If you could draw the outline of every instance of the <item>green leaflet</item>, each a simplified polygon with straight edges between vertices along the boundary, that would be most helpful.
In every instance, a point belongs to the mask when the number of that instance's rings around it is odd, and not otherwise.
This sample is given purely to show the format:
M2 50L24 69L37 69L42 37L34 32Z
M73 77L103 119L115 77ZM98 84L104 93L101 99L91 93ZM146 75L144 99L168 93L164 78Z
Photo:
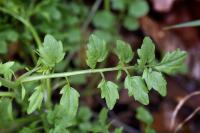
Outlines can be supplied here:
M108 119L107 121L108 117L108 109L105 108L101 109L101 110L98 116L98 120L95 122L93 123L97 123L92 127L92 130L90 130L94 133L109 133L109 124L107 123Z
M128 90L128 92L129 96L133 96L135 99L136 100L145 105L149 104L148 90L142 78L143 77L137 76L132 76L134 77L127 76L125 80L125 88L129 89Z
M167 82L166 81L162 75L162 73L160 72L154 71L148 70L150 69L145 69L143 73L142 79L143 78L145 80L149 90L151 90L151 88L152 88L159 92L162 96L166 96L167 90L166 86Z
M61 126L57 126L53 129L50 129L49 133L71 133L69 131Z
M11 80L12 76L13 72L14 73L12 69L10 68L15 64L13 63L15 62L11 61L9 62L3 63L5 64L0 63L0 74L3 74L5 76L3 77L9 80Z
M136 110L136 118L146 124L145 131L145 133L156 133L156 132L152 127L151 129L151 125L152 125L154 120L153 117L149 111L143 107L138 107Z
M106 81L103 79L98 86L99 89L100 87L101 91L101 98L105 98L106 102L107 105L110 110L112 110L117 100L118 98L119 100L118 87L115 83L114 83L110 81Z
M149 8L148 3L144 0L134 0L129 6L128 11L129 15L133 16L134 17L138 17L136 18L141 17L145 15L149 12Z
M88 48L87 53L87 59L86 61L88 66L93 69L96 67L97 62L102 62L106 57L108 53L105 41L100 39L96 36L95 35L91 35L89 39L89 43L87 45Z
M91 110L87 107L85 106L81 106L83 107L80 107L78 112L77 117L78 118L82 121L87 122L92 118L92 114Z
M108 116L107 117L108 113L108 110L105 108L103 108L100 112L98 118L99 116L99 123L102 125L106 125Z
M26 90L22 84L21 86L21 99L24 100L26 92Z
M76 122L74 118L75 117L68 114L68 110L66 108L68 107L59 104L57 106L56 104L53 110L48 110L47 115L47 122L48 120L49 124L54 125L54 129L51 130L53 130L57 128L66 129L66 128L71 126L75 124Z
M153 122L154 121L152 116L148 110L147 110L143 107L138 107L136 111L136 118L141 121L148 125L151 125Z
M160 63L159 63L152 68L154 68L159 71L164 72L168 74L172 74L179 70L183 64L185 60L187 55L185 51L180 51L178 48L177 50L173 52L169 52L166 54L165 55Z
M134 55L132 50L130 44L127 43L123 41L119 40L117 40L117 42L116 53L120 61L120 62L124 63L128 63L132 60Z
M67 32L67 33L66 37L69 42L69 43L74 44L82 42L81 41L81 32L79 28L71 28L73 29L69 29Z
M156 131L150 127L146 127L145 132L146 133L156 133Z
M3 40L1 40L0 43L0 54L6 54L8 50L7 49L7 43Z
M36 110L36 109L41 107L42 102L43 98L43 90L42 86L37 86L35 89L34 93L32 94L28 100L29 101L29 105L27 111L28 114L30 114Z
M126 29L131 30L129 31L137 30L139 27L140 26L137 18L130 16L126 16L124 20L123 25Z
M68 85L67 85L65 86L64 86L60 92L61 95L62 93L62 96L60 100L60 105L63 105L61 106L66 107L66 114L67 114L72 117L75 117L78 109L79 99L80 96L78 92L73 88Z
M111 0L112 5L111 5L114 10L118 10L121 11L125 10L126 6L126 2L122 0Z
M142 48L137 51L138 53L138 55L140 59L137 60L139 65L142 67L147 64L150 64L154 63L155 59L155 48L154 44L150 38L151 37L145 37L143 41L143 43L141 47Z
M98 36L98 38L105 40L106 44L108 42L111 42L113 38L113 35L105 30L96 30L92 33L97 36Z
M49 67L53 67L63 59L65 54L63 51L63 46L61 41L57 41L52 35L46 35L44 39L43 46L39 48L39 54L41 58L42 63L47 66Z
M114 133L123 133L123 128L122 127L120 128L116 128L114 131Z
M112 13L112 12L104 10L102 11L98 11L94 17L92 21L92 23L93 23L95 27L105 29L109 29L115 26L115 17Z

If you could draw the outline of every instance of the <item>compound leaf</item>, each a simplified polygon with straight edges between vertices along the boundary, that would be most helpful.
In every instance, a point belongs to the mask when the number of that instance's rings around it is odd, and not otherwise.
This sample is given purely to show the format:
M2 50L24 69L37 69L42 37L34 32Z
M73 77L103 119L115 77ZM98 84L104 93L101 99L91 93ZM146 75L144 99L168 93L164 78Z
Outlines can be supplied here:
M110 110L113 109L114 106L117 100L118 98L119 100L118 87L115 83L114 83L110 81L108 81L102 80L98 86L99 89L100 87L101 91L101 98L105 98L107 105Z
M128 63L133 59L133 55L134 55L130 45L127 43L123 41L119 40L117 40L117 44L116 53L118 57L120 60L120 62L127 63Z
M137 76L132 76L134 77L127 76L125 80L125 88L129 89L128 90L128 92L129 96L133 96L135 99L136 100L145 105L149 104L148 90L142 78L143 77Z
M156 69L159 71L164 72L168 74L172 74L179 70L182 66L185 60L187 55L185 51L180 51L178 48L176 51L172 52L168 52L163 58L161 62L154 67Z
M63 51L63 46L61 41L57 41L52 35L46 35L44 39L43 46L40 47L38 51L39 51L39 54L41 58L41 60L43 63L45 65L49 67L53 67L63 59L65 54Z
M93 69L96 67L97 62L102 62L106 57L108 53L105 41L103 40L102 40L96 36L95 35L91 35L89 39L89 43L87 45L88 49L86 55L87 53L87 59L86 61L89 67Z
M167 82L166 81L162 75L161 72L152 71L147 69L145 69L143 73L143 76L142 76L144 79L147 85L149 90L152 88L159 92L162 96L166 96L167 91L165 90L167 90L166 87Z

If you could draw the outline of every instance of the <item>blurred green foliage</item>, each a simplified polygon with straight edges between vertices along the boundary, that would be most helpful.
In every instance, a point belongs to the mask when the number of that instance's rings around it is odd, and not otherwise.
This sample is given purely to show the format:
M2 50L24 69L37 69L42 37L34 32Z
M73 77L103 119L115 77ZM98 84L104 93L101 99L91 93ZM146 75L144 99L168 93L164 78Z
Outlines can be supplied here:
M77 59L72 61L72 66L69 65L71 56L82 47L88 37L88 33L92 32L100 38L95 40L97 44L102 43L100 39L104 39L104 43L108 42L113 43L117 38L121 38L120 29L123 28L129 31L139 30L139 18L148 14L149 8L146 0L114 0L108 1L110 8L103 7L103 3L101 3L85 30L82 30L83 26L91 12L93 3L88 3L82 0L13 0L9 1L5 0L0 0L0 50L1 60L4 61L8 59L13 59L8 54L13 52L10 47L17 45L17 56L15 56L15 62L0 63L0 74L6 79L10 81L15 80L25 68L28 72L28 76L34 72L42 74L48 74L50 70L54 72L59 72L68 71L74 69L79 69L81 60ZM44 108L40 105L47 101L46 92L44 88L45 80L40 83L39 81L21 84L20 91L16 89L9 93L10 99L2 97L0 100L0 132L38 133L43 131L53 133L70 133L68 132L77 133L99 132L108 133L111 131L115 133L119 133L123 132L121 127L114 130L107 117L108 110L103 108L98 116L87 107L80 107L77 116L71 117L76 113L79 95L76 90L68 86L61 91L62 96L60 104L56 104L50 109L32 113L37 109ZM129 45L124 46L122 41L117 43L122 43L116 51L121 59L122 63L128 63L133 58L133 54ZM109 99L109 95L104 89L113 90L113 83L106 81L102 87L102 97L107 99L110 109L112 108L119 97L117 86L114 87L116 93L114 99ZM87 53L93 54L88 60L94 63L89 63L92 69L96 66L96 61L101 62L107 56L107 52L100 52L94 48ZM87 79L85 75L74 77L69 77L69 83L77 85L86 85ZM64 80L57 80L51 83L53 89L56 89L67 82ZM43 67L38 70L32 69L33 64ZM45 39L43 45L41 40L46 34L50 34ZM107 50L108 47L103 45L100 49ZM71 110L66 109L63 104L68 105ZM129 49L127 54L121 49ZM51 35L63 42L56 41ZM28 108L28 114L33 113L28 116L26 114ZM67 57L65 59L65 53L67 53ZM73 102L67 102L72 99ZM38 60L38 54L40 57Z

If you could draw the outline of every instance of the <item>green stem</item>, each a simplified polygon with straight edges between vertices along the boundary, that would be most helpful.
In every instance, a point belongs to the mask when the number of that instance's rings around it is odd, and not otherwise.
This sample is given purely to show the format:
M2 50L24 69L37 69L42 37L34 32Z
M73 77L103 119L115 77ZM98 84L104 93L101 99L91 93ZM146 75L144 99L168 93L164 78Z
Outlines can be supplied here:
M29 44L25 42L26 47L27 47L30 52L30 54L33 60L34 64L38 63L37 62L37 58L35 52L34 50L33 52L33 49Z
M108 11L110 10L110 0L104 0L104 9Z
M44 113L43 115L42 113L41 118L43 125L45 133L49 133L49 126L47 120Z
M25 25L29 30L32 34L36 42L36 43L38 46L39 48L42 44L38 34L37 33L35 29L30 22L30 21L27 20L15 13L14 13L11 11L5 8L1 7L0 6L0 11L4 12L4 13L8 14L16 19Z
M102 2L102 0L96 0L91 9L86 19L85 20L81 29L82 33L84 33L88 27L96 13L98 9Z
M25 77L26 77L39 70L41 67L36 67L31 70L25 73L18 78L18 80L20 80L24 78Z
M71 72L56 73L44 75L38 75L27 77L24 78L19 81L21 82L27 82L39 80L46 79L54 78L67 77L77 75L85 74L100 73L112 71L116 71L120 69L117 67L111 67L113 68L109 68L93 69L83 70ZM137 67L135 66L129 66L127 67L123 68L125 69L137 69Z
M51 101L52 90L51 85L51 80L49 79L46 80L47 94L47 99L46 104L48 109L51 109L52 104Z
M12 92L0 92L0 97L15 97L15 94Z
M37 32L30 22L28 21L27 20L28 23L27 28L29 29L33 36L35 40L38 47L38 49L41 45L42 47L42 43Z

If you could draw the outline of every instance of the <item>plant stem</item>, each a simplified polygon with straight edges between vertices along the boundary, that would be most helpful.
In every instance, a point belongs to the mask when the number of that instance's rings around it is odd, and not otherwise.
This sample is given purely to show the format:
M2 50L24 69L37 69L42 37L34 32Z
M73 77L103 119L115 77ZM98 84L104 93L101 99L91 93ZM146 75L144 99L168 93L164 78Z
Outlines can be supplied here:
M37 32L30 22L28 21L27 20L28 24L29 25L26 25L28 29L29 29L33 36L35 40L38 47L42 46L42 45L41 41Z
M51 99L52 91L51 84L51 80L50 79L46 79L47 95L47 99L46 104L48 109L51 109L52 104Z
M26 47L27 47L30 52L30 54L33 60L34 64L38 63L37 62L37 58L35 52L34 50L33 52L33 49L29 44L25 42Z
M92 19L94 16L100 5L102 1L103 0L96 0L91 9L86 19L84 20L86 20L83 24L82 28L81 29L82 32L86 32L85 31L89 25L92 20Z
M41 118L43 125L45 133L49 133L49 126L47 120L44 113L43 115L42 113Z
M117 67L111 67L113 68L109 68L93 69L83 70L71 72L56 73L44 75L38 75L27 77L24 78L19 81L21 82L27 82L39 80L46 79L55 78L66 77L78 75L85 74L100 73L112 71L116 71L120 69ZM124 69L137 69L137 67L135 66L127 66L129 67L124 67Z
M4 12L4 13L8 14L16 19L25 25L29 30L32 34L35 40L38 47L40 47L42 44L38 34L37 33L35 29L30 22L31 21L29 21L17 14L12 12L12 11L9 10L5 8L1 7L0 6L0 11Z
M18 78L18 80L22 80L21 79L30 75L40 69L42 67L36 67L31 70L25 73Z
M104 9L108 11L110 10L110 0L104 0Z
M0 97L14 97L16 95L12 92L0 92Z

